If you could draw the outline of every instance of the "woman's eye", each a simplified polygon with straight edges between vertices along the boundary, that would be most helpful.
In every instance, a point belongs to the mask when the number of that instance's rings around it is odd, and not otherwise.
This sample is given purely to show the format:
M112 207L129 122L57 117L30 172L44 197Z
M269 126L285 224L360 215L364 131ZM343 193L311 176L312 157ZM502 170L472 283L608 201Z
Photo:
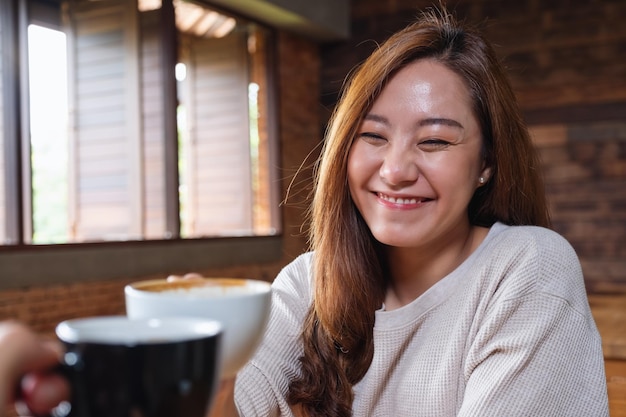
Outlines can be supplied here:
M426 149L437 149L444 148L450 145L451 144L447 141L440 139L434 138L430 138L432 139L426 139L419 142L419 146Z
M370 132L361 132L359 135L360 138L366 140L364 141L373 142L384 141L385 139L384 137L376 133Z

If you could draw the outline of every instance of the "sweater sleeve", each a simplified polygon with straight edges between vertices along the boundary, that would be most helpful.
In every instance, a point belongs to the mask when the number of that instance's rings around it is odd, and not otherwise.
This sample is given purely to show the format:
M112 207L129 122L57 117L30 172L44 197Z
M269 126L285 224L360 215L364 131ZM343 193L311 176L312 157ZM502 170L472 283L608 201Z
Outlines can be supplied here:
M601 340L589 309L578 260L572 248L565 241L550 237L527 250L523 255L525 259L513 267L498 289L503 295L496 297L471 344L464 371L466 385L458 417L477 416L569 416L608 417L608 406Z
M289 383L299 372L299 359L302 354L301 339L301 327L311 302L310 285L310 254L305 254L298 258L282 270L272 285L272 303L270 317L264 337L250 362L238 373L235 385L235 402L240 416L244 417L293 416L286 399Z

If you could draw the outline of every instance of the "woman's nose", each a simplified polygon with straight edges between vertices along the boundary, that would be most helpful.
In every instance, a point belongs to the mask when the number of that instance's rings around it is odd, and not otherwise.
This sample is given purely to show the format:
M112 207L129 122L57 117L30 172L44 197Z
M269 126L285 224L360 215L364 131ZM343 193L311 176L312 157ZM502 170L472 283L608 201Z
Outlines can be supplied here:
M411 151L400 147L393 149L389 149L384 158L379 173L384 182L391 186L395 186L404 185L408 183L412 183L418 180L420 174L417 162L416 157Z

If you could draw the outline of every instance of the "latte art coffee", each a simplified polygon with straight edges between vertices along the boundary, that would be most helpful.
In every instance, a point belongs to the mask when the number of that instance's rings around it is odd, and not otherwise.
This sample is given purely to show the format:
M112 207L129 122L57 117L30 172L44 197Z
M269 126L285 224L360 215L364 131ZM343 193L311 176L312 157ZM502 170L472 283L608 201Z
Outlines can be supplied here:
M212 297L230 295L243 295L258 292L258 286L256 282L239 279L219 278L213 279L203 279L183 280L170 282L156 281L149 281L136 285L135 288L145 291L166 293L171 294L179 294L184 296L201 297ZM263 282L262 287L266 287Z

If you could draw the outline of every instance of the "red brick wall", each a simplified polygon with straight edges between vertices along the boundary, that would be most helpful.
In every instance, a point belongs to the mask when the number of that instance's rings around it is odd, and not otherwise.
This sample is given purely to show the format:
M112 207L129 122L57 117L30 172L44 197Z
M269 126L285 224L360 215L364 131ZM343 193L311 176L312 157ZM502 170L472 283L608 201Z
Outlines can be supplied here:
M487 0L456 0L448 2L459 18L481 26L496 46L509 71L517 95L542 158L548 193L555 229L570 241L580 256L589 292L626 292L626 24L626 2L622 0L515 1ZM376 44L412 20L420 8L433 5L431 0L354 0L352 14L353 40L322 47L322 103L331 110L344 77L353 66L364 59Z

